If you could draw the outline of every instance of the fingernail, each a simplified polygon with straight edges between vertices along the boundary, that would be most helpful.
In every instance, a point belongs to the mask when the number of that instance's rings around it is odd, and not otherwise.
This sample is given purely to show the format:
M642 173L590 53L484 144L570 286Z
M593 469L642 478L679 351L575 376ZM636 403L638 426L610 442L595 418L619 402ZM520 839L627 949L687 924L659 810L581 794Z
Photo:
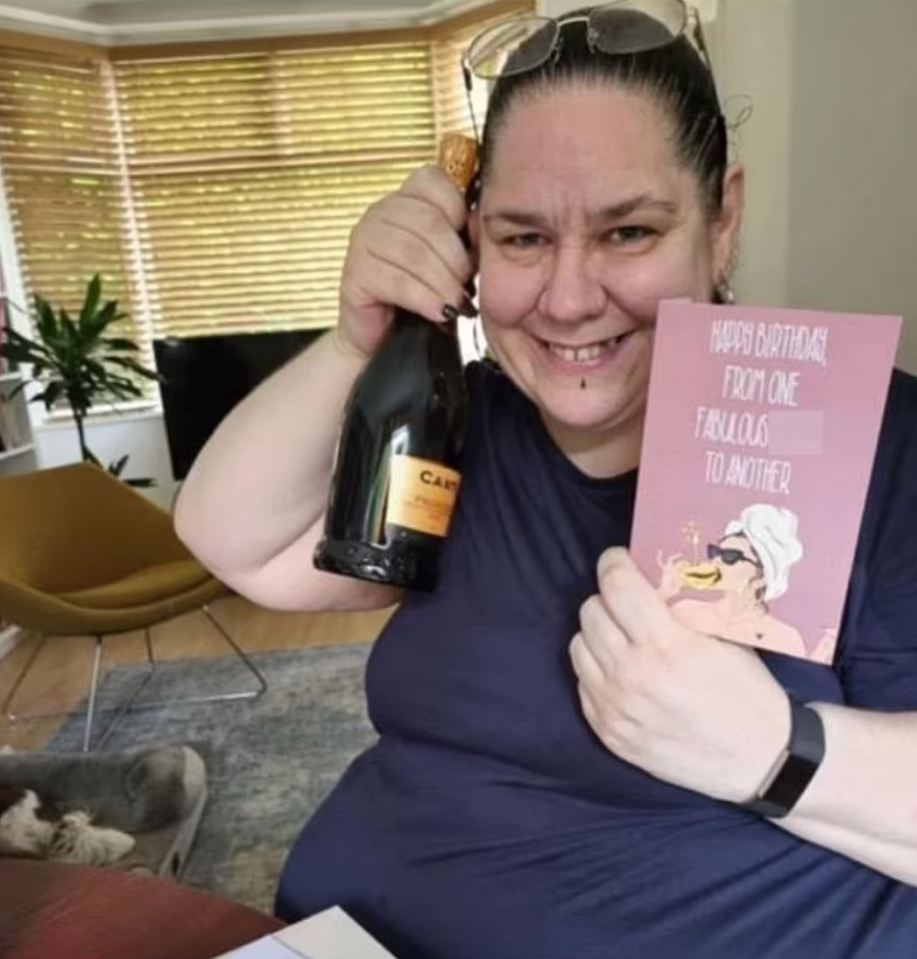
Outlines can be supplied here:
M471 297L465 296L462 301L459 307L459 311L464 317L473 318L477 317L479 312L470 298Z
M451 304L447 303L443 307L441 312L446 321L454 324L458 318L459 312L457 308Z

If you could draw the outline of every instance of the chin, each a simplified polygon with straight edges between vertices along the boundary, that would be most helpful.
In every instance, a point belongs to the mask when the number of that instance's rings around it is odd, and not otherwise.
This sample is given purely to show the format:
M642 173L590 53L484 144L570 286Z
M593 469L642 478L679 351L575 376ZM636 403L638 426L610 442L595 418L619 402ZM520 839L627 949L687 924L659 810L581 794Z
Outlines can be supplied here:
M610 433L642 417L645 407L645 396L620 396L611 395L599 386L589 387L587 378L586 389L569 390L560 395L541 395L535 401L544 419L566 431L576 432L584 435Z

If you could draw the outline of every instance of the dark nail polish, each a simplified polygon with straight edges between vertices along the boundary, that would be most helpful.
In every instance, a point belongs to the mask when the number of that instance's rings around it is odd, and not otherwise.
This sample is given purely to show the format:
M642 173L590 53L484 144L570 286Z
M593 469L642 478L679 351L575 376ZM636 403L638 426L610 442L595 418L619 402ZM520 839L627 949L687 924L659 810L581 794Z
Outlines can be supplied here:
M457 308L451 304L447 303L443 307L441 312L446 321L450 323L455 323L458 318L459 312Z
M464 316L470 318L474 318L478 316L479 312L470 298L467 297L463 299L458 311Z

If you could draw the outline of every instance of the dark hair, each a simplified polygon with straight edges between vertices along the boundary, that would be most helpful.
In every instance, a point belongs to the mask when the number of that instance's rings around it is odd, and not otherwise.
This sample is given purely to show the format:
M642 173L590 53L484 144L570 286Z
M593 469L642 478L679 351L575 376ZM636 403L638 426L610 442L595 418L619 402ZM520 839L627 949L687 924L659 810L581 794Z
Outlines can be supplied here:
M608 84L650 94L665 109L673 124L675 148L677 159L696 174L708 212L715 213L721 208L723 181L727 160L726 130L712 74L685 35L671 41L667 32L662 37L664 45L635 54L610 55L589 49L585 20L565 22L566 18L584 16L591 8L583 8L560 17L559 53L535 69L498 78L491 93L481 144L481 182L486 183L492 162L495 140L511 104L526 96L533 97L556 88L579 82L594 85ZM622 29L633 29L636 24L643 33L657 26L647 15L629 9L605 14L620 20ZM511 67L515 57L524 56L528 44L544 44L540 30L507 63Z

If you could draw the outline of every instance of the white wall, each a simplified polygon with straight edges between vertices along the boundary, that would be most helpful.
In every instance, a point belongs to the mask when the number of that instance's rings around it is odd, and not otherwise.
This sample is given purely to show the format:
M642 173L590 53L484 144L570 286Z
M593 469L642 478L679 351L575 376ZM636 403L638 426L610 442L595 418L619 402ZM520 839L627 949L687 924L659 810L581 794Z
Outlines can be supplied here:
M739 301L761 305L788 306L789 260L787 238L789 231L789 196L791 173L790 105L792 97L793 8L797 0L721 0L715 24L711 28L716 78L728 125L737 123L743 108L751 104L752 115L729 133L732 156L746 165L746 212L739 255L739 267L733 283Z
M917 55L917 1L906 0L721 0L719 81L724 95L749 92L755 100L755 113L740 134L740 155L748 168L749 192L741 265L735 287L745 302L904 315L905 323L898 363L917 373Z
M789 196L790 215L788 300L798 306L904 314L906 327L898 362L917 373L917 48L917 2L910 0L834 0L828 5L818 0L796 0L790 134L794 157Z
M164 508L170 509L177 485L172 478L167 442L162 416L158 411L120 416L103 417L88 426L86 438L87 444L100 461L106 465L121 458L125 453L130 455L123 474L124 478L151 477L156 481L156 487L141 491ZM54 422L37 427L35 435L40 466L45 468L79 461L80 457L76 430L71 422Z

